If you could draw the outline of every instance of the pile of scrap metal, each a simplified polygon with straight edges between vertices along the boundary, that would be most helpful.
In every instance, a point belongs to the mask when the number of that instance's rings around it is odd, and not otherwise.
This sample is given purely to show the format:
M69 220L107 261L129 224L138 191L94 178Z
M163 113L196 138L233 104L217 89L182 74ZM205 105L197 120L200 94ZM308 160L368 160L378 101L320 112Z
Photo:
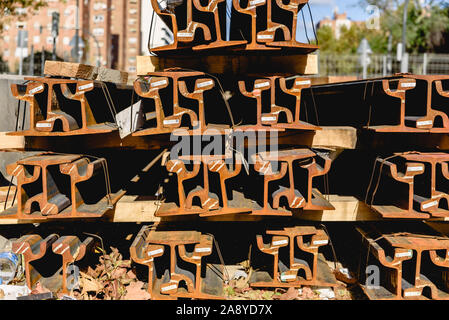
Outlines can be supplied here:
M264 0L232 1L232 10L227 8L228 4L223 0L209 0L205 3L198 0L175 1L171 0L163 1L151 0L153 8L158 15L169 27L173 34L173 43L153 48L150 41L149 46L149 51L159 55L199 52L204 53L212 51L223 51L239 53L244 53L250 51L281 51L299 53L309 53L318 49L317 45L309 43L301 43L296 40L296 33L299 13L308 5L308 0L290 0L287 5L282 0L270 1ZM228 30L230 35L229 39L225 35ZM230 19L230 24L227 23L227 15Z

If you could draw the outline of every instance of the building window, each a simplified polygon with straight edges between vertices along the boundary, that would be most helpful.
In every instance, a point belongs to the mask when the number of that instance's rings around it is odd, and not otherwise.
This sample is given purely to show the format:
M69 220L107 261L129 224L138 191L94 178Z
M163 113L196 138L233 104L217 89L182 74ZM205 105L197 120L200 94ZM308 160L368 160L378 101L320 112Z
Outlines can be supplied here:
M128 19L128 24L131 25L135 24L136 23L136 19Z
M96 2L93 7L95 11L96 10L100 10L108 8L106 7L108 6L104 3L98 2Z
M26 15L27 13L27 9L25 8L16 8L15 11L17 15Z
M136 14L137 13L137 9L130 9L129 12L131 14Z
M39 44L40 42L40 36L34 36L33 39L33 43L35 44Z
M130 73L136 72L136 67L134 66L129 66L128 68L128 72L132 72Z
M47 9L47 16L50 16L51 17L54 12L60 12L58 10L54 9Z
M48 45L49 44L53 44L53 38L51 37L47 37L46 41Z
M93 30L93 34L96 36L103 36L104 34L104 29L102 28L94 28Z
M10 37L8 36L4 36L3 38L6 43L8 43L10 41Z
M93 20L95 23L103 22L104 20L104 15L94 15Z
M129 38L128 42L131 44L133 44L137 43L137 38L133 37Z
M70 41L70 38L68 37L64 37L63 40L63 44L65 45L69 45Z

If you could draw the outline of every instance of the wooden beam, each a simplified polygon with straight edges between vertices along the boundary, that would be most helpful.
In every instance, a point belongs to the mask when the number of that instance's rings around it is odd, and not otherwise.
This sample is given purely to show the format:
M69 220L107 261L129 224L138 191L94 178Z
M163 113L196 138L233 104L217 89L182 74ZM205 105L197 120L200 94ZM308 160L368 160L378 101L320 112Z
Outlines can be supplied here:
M40 150L47 150L57 152L64 152L73 153L78 151L89 150L100 148L116 148L132 150L139 150L158 149L166 147L171 148L177 141L170 141L170 135L164 134L149 136L128 136L121 140L117 131L116 131L109 133L102 134L59 137L25 137L27 149ZM279 145L301 145L313 147L325 147L337 149L355 149L357 142L357 129L350 127L322 127L322 129L315 132L311 131L297 131L293 130L279 133L278 138ZM256 142L259 144L264 143L259 139L245 140L246 147L252 146ZM266 143L270 142L267 135ZM0 143L2 137L0 135Z
M351 196L329 195L329 201L335 208L335 210L315 211L304 211L297 217L305 220L318 221L373 221L382 220L381 216L377 214L364 203L356 198Z
M357 76L325 76L321 77L312 77L311 80L311 84L314 85L319 85L333 83L337 83L349 81L353 81L358 80Z
M252 216L243 214L227 215L205 218L201 218L196 215L188 215L184 216L159 218L154 216L154 214L158 208L158 204L156 200L148 200L143 197L126 195L117 202L116 207L109 219L114 222L148 222L171 221L191 221L199 219L203 221L258 221L275 218L273 217ZM346 196L330 195L329 200L336 210L316 211L302 211L293 213L293 218L300 220L323 221L375 221L382 220L381 216L377 214L362 202L354 197Z
M25 147L25 137L23 136L11 136L7 135L6 136L7 132L0 132L0 149L18 149L23 150Z
M357 144L357 129L350 127L322 127L322 130L317 130L313 138L312 147L325 147L347 149L355 149Z
M161 71L167 68L179 67L183 68L196 70L214 74L226 74L230 73L235 75L258 74L267 76L267 74L278 75L290 75L294 74L311 75L318 73L317 55L311 54L307 55L272 55L268 56L250 55L237 55L185 56L173 58L153 56L137 56L137 75L146 75L151 72Z
M106 82L110 82L120 84L126 84L128 81L128 73L116 70L77 63L54 61L47 60L45 63L44 72L47 75L65 77L76 78L88 80L96 80Z

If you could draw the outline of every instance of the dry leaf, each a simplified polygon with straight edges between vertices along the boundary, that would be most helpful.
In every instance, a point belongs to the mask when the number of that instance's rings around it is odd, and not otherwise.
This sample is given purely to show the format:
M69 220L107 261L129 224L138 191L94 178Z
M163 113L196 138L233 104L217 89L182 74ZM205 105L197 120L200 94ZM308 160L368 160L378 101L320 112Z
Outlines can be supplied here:
M303 287L302 294L302 298L307 299L314 299L316 296L312 290L308 287Z
M297 298L298 296L298 289L293 287L290 287L287 291L287 292L281 295L279 299L282 300L293 300Z
M235 281L235 287L238 289L242 289L248 286L248 279L244 278L241 278Z
M129 270L127 273L127 277L130 279L136 279L136 276L133 270Z
M118 265L119 267L126 268L130 268L131 266L131 260L123 260L119 262Z
M95 292L97 293L103 290L103 286L100 281L97 280L82 272L80 272L80 288L82 288L82 293L89 292Z
M31 292L30 294L34 294L45 293L52 292L45 287L39 282L38 281L35 287Z
M251 300L262 300L262 295L260 291L258 290L253 290L245 292L244 297L249 298Z
M127 269L125 268L116 268L116 269L112 271L111 276L112 279L118 279L127 273Z
M147 300L151 298L151 296L148 292L143 289L142 288L144 283L142 281L132 282L129 286L126 287L126 293L123 299L128 300Z
M86 274L89 275L89 276L94 278L98 276L99 272L98 274L98 268L94 269L93 269L89 266L87 270Z

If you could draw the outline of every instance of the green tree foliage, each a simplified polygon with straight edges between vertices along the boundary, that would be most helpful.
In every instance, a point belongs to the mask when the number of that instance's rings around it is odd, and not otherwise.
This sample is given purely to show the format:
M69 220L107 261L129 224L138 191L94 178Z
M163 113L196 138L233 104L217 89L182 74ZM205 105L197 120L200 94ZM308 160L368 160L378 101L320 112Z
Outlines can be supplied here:
M366 37L369 43L373 53L386 53L388 49L388 37L392 37L393 50L402 38L402 22L403 16L404 0L361 0L360 3L364 8L368 5L376 5L380 10L380 30L368 29L364 23L358 24L352 24L350 29L342 28L340 38L336 39L329 27L322 27L317 32L317 36L321 51L325 52L346 53L355 53L362 37ZM407 12L407 51L413 53L428 52L432 52L443 46L446 34L449 32L449 7L443 5L443 3L432 0L426 0L422 2L415 0L410 0ZM449 52L449 48L446 46L444 51Z
M20 8L26 8L32 11L35 11L42 7L46 5L46 0L0 0L0 33L3 29L4 24L8 18L16 16L26 16L19 11Z

